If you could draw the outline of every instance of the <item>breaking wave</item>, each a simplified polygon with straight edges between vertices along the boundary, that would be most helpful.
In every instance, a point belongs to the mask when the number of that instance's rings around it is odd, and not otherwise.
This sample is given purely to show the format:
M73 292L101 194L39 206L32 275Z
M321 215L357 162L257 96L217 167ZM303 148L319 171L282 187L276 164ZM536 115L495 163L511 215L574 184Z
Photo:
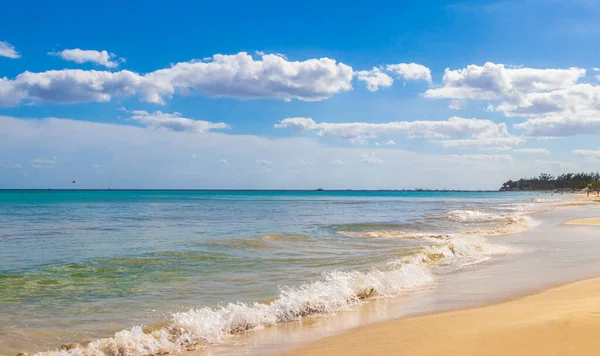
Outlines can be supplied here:
M533 201L531 202L536 203L544 203L557 202L561 201L561 199L557 199L543 198L535 198L531 200Z
M519 214L496 214L479 210L455 210L444 213L451 220L461 222L482 222L498 220L511 220L519 217Z
M457 268L484 260L493 255L513 253L518 251L509 247L490 243L485 238L473 236L465 237L439 236L441 237L423 237L429 244L413 254L394 260L382 263L368 272L352 271L335 271L323 274L321 279L296 287L282 287L278 296L275 300L265 303L231 303L213 308L205 307L172 314L165 323L149 328L138 326L116 333L113 337L100 339L86 344L77 344L65 345L59 350L37 353L44 356L65 355L147 355L174 353L195 349L204 345L220 343L230 336L304 318L312 315L332 313L359 304L368 299L399 296L428 286L435 282L434 269L438 266L452 266Z
M429 238L434 239L442 239L451 237L449 234L445 234L425 233L410 231L402 230L376 230L372 231L338 231L337 234L349 237L364 238L378 238L401 239L425 239Z

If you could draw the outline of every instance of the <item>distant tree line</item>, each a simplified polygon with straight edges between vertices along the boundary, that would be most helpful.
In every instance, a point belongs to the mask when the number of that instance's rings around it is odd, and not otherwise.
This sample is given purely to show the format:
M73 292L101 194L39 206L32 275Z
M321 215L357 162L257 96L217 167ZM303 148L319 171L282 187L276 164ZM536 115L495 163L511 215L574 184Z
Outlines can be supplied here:
M544 173L538 177L526 178L522 178L516 181L510 180L504 183L500 189L502 191L556 190L578 190L589 189L593 191L600 191L600 173L596 172L594 173L570 173L562 174L558 176L554 176L550 174Z

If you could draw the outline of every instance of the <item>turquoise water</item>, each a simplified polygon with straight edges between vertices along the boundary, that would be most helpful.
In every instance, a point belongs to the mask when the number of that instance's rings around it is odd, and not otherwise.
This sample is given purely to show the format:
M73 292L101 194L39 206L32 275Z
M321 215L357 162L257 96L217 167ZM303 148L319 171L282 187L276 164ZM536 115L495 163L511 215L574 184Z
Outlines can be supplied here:
M297 191L0 191L0 346L2 352L35 351L55 348L64 343L110 337L116 332L137 325L184 323L190 335L205 344L222 340L231 330L231 318L224 322L223 315L233 315L231 310L220 312L218 306L237 301L247 303L277 300L278 310L261 311L271 319L257 321L249 317L254 311L247 308L240 311L247 329L302 317L307 311L297 311L299 305L315 304L311 312L329 311L366 290L389 296L402 289L417 287L428 282L435 270L416 265L407 270L407 259L434 245L438 252L428 252L428 264L447 257L450 252L437 250L452 243L452 254L460 244L476 246L458 256L466 262L482 258L485 240L454 240L457 234L484 236L503 229L522 228L528 223L522 216L535 199L559 198L526 194L483 192ZM307 293L318 294L318 302L313 303ZM310 290L297 289L307 282ZM340 283L352 291L341 290ZM455 263L445 263L450 269Z

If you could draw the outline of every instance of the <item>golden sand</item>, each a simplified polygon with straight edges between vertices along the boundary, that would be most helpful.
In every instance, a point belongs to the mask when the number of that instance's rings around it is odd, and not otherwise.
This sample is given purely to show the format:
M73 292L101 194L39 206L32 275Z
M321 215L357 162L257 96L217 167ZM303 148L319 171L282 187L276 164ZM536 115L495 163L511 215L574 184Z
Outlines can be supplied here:
M356 329L350 332L323 340L287 353L288 356L343 355L371 356L380 355L561 355L600 355L600 278L575 283L545 291L541 293L510 302L479 308L448 312L392 321Z
M589 218L587 219L580 219L568 221L563 224L565 225L578 225L595 226L600 225L600 218Z

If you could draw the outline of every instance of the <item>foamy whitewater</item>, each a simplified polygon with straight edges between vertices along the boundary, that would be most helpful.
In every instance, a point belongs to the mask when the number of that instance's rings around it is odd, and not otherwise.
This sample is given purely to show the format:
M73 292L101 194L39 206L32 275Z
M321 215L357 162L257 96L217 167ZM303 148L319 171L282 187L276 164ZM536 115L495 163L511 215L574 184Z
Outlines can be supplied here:
M170 192L59 192L57 197L45 192L27 192L25 203L6 193L0 193L1 239L0 289L3 306L0 316L0 345L8 345L16 329L24 341L2 352L28 351L41 355L145 355L180 352L227 342L234 335L304 318L349 310L372 299L397 297L427 288L435 288L436 280L457 269L501 255L527 252L495 241L493 236L521 231L536 222L527 213L544 208L549 202L534 202L530 196L493 193L430 193L424 195L388 192ZM107 331L120 323L125 327L108 338ZM39 329L58 336L41 339ZM52 246L56 254L35 253ZM43 214L51 214L47 219L39 219Z

